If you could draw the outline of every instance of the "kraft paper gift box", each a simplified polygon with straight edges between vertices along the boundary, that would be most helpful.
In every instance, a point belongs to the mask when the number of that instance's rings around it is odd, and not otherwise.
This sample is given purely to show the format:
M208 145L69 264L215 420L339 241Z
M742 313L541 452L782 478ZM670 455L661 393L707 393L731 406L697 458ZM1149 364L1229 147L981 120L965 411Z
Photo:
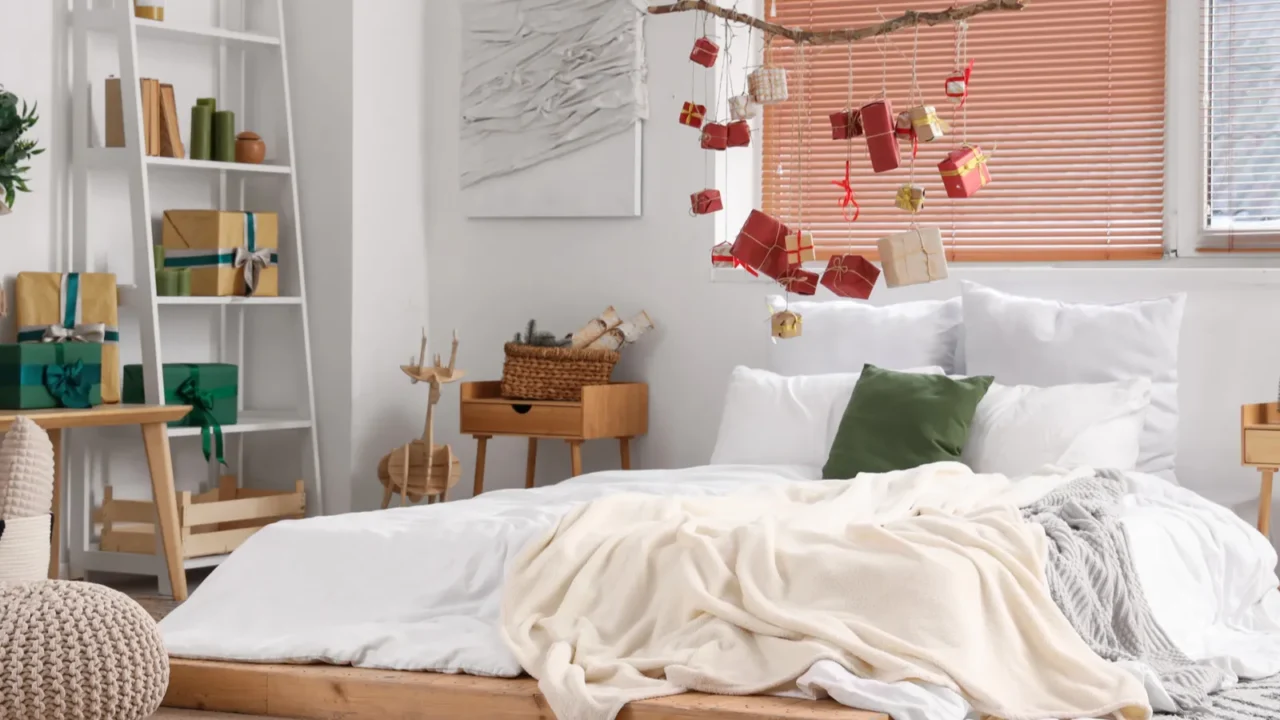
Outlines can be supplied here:
M899 167L901 162L899 141L895 129L895 117L889 100L879 100L863 106L860 111L873 171L877 173L890 171Z
M165 269L191 269L191 295L196 296L278 296L278 219L276 213L230 212L206 210L171 210L164 212L162 239Z
M790 267L797 267L806 262L816 261L816 253L811 232L805 231L796 231L787 233L785 240L786 263Z
M719 211L723 209L722 199L719 191L714 189L707 189L702 191L692 194L691 198L692 210L694 214L707 214Z
M944 122L937 116L935 108L931 106L918 106L906 111L914 134L921 142L930 142L943 137L947 128Z
M819 281L819 274L800 268L792 268L784 273L777 281L789 292L805 296L815 295Z
M38 342L52 343L73 342L101 343L101 402L115 403L120 401L119 336L116 276L109 273L57 273L23 272L18 274L15 286L16 310L19 343Z
M948 272L940 231L937 227L918 228L879 239L877 243L886 284L890 288L930 282L947 278Z
M701 144L702 149L719 150L725 150L728 146L728 129L726 125L718 123L708 123L702 127Z
M908 184L900 187L895 198L895 206L900 209L913 213L917 213L922 210L925 197L925 189L922 187Z
M680 113L680 123L695 128L701 128L706 111L705 105L699 105L692 102L685 102Z
M786 237L789 233L787 226L759 210L753 209L740 231L731 249L731 255L744 265L773 279L779 278L788 268L786 261Z
M882 271L863 256L847 254L831 257L821 279L821 284L837 296L860 299L868 299Z
M727 124L727 147L746 147L750 145L750 128L748 123L744 120L737 120Z
M948 197L957 198L971 197L991 181L986 157L977 146L965 146L951 152L938 166Z
M97 343L70 342L66 343L24 343L0 345L0 409L42 409L62 407L85 408L101 405L102 345Z
M696 40L690 56L690 60L705 67L712 67L715 63L717 59L719 51L719 46L709 38L703 37Z
M237 365L221 363L164 363L162 367L164 403L171 405L192 405L192 411L179 420L169 422L169 426L202 427L202 447L206 460L215 457L222 463L222 425L234 425L237 421L238 376ZM142 403L146 402L142 365L133 364L123 367L123 400L127 403Z

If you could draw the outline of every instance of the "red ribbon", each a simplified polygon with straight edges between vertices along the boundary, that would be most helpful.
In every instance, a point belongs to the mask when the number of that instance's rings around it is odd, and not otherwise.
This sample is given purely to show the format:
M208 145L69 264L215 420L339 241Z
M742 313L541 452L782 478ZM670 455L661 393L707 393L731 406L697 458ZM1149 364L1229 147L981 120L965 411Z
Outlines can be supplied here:
M713 263L718 262L732 262L734 269L741 268L747 271L752 277L758 277L759 273L749 266L743 263L735 257L728 255L712 255L711 259Z
M957 107L962 108L967 100L969 92L969 84L974 64L974 59L970 59L968 64L963 71L964 89L963 95L958 96L962 99ZM948 92L946 93L948 97L957 97ZM954 76L948 78L949 83ZM944 93L946 89L944 86Z
M853 222L857 220L860 214L860 207L854 195L853 189L851 185L851 163L846 160L846 170L844 179L839 181L831 181L832 184L845 191L843 197L839 200L839 204L842 208L845 220L849 222ZM853 217L849 216L848 208L851 204L853 208Z

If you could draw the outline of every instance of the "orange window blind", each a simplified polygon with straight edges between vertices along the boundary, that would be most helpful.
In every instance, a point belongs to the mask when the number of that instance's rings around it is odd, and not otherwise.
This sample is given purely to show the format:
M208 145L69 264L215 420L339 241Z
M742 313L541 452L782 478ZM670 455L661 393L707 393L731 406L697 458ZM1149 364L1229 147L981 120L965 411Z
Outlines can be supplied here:
M965 45L974 65L968 100L961 110L945 98L944 81L956 68L956 28L946 25L899 31L881 43L868 39L852 45L798 47L778 38L766 50L766 63L787 68L790 100L765 107L761 188L763 209L791 226L811 230L823 256L849 251L875 256L875 239L909 228L913 217L893 204L898 187L912 180L926 190L924 209L915 221L941 227L950 260L972 261L1148 259L1161 256L1163 224L1166 0L1056 0L1029 3L1023 11L986 13L969 20ZM915 104L931 105L952 126L950 136L920 145L913 172L909 142L903 142L903 167L880 175L872 173L864 139L832 140L829 114L851 104L855 107L887 95L897 113ZM818 30L872 25L921 4L917 2L828 0L765 0L768 21ZM987 152L993 182L968 199L947 199L937 163L965 141ZM851 184L861 208L857 222L846 222L839 201L845 192L832 183L844 179L847 160L851 163ZM913 54L920 101L911 101Z

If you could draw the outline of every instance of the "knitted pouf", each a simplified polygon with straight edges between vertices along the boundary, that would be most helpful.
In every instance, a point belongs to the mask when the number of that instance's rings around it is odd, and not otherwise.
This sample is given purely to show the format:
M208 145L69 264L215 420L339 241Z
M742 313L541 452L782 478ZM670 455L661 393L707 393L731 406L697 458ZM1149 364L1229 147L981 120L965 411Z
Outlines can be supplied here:
M96 584L54 580L20 584L0 584L0 717L27 720L144 720L157 710L164 696L169 676L169 663L156 624L141 606L121 593Z

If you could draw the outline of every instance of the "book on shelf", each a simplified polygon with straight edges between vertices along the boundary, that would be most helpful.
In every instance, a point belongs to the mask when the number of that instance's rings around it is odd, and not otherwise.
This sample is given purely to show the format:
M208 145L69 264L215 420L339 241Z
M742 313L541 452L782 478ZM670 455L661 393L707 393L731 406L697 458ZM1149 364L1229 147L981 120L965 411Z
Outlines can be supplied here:
M122 148L126 146L123 116L123 105L120 79L116 77L108 77L105 82L104 95L105 129L105 146L109 148Z
M166 157L185 158L185 149L182 142L173 86L169 84L160 84L161 127L162 133L161 144L161 154Z
M158 80L151 78L144 78L142 82L144 118L144 133L146 137L147 156L162 156L161 145L160 89Z

